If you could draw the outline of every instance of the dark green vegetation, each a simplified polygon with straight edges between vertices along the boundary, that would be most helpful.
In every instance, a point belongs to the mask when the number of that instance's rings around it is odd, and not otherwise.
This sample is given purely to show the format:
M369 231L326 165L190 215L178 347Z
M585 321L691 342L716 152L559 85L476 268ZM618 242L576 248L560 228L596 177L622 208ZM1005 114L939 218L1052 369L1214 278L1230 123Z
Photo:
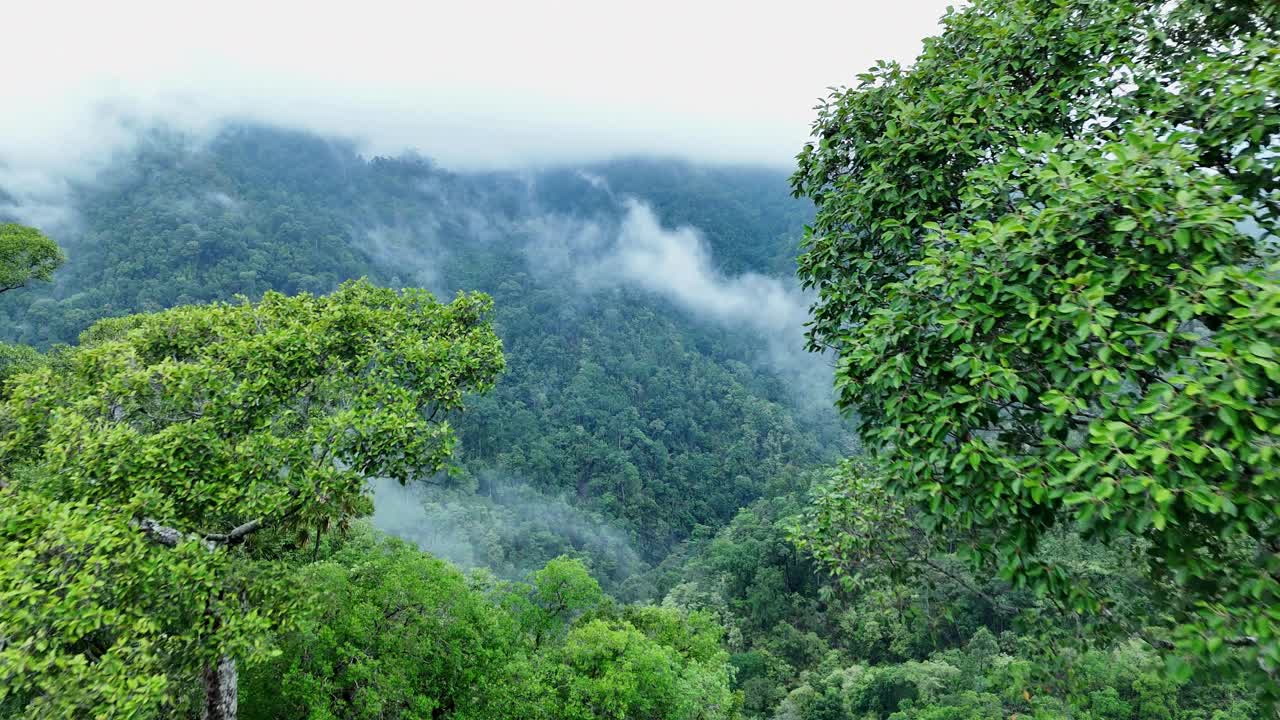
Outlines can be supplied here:
M487 291L495 301L495 328L504 341L509 365L501 383L457 421L464 448L458 459L467 472L453 481L468 489L487 476L528 486L552 498L567 494L572 504L617 522L641 557L653 562L699 525L719 526L785 472L839 456L843 433L832 414L795 413L785 379L760 370L758 338L701 321L648 293L622 286L583 288L575 280L563 247L588 255L606 250L568 237L615 229L625 212L620 193L597 187L577 171L548 171L527 177L508 174L458 175L416 158L363 160L346 144L289 132L247 128L225 132L205 148L186 147L183 139L156 133L102 185L83 189L77 202L86 230L64 242L70 258L56 285L0 301L10 339L41 346L71 341L98 317L260 294L263 290L329 292L343 279L365 275L391 287L423 284L444 296L460 289ZM705 170L671 162L627 161L590 168L590 172L646 197L652 187L656 211L669 225L697 221L727 271L764 270L795 251L780 235L785 226L795 232L808 216L805 205L787 197L784 175L762 171ZM498 564L526 570L579 546L562 539L529 552L508 546Z
M852 468L798 478L793 492L751 505L714 537L692 543L664 578L665 606L712 611L722 618L746 717L785 718L789 720L890 718L897 720L985 720L989 718L1213 718L1221 720L1264 717L1252 690L1236 679L1184 681L1168 676L1159 652L1139 638L1117 638L1089 644L1080 642L1074 621L1031 592L976 573L956 554L933 551L925 564L903 577L888 557L871 559L849 582L833 578L794 542L821 524L800 487L814 486L826 502L853 483ZM1064 533L1045 542L1045 552L1071 570L1123 584L1135 581L1139 573L1126 549L1107 550ZM850 505L875 499L858 494L845 498Z
M1280 223L1280 188L1275 161L1280 134L1280 5L1258 1L1160 3L1072 0L1060 2L986 2L952 16L912 69L882 64L823 107L792 183L819 208L801 260L801 277L819 293L810 340L838 351L840 404L860 409L872 462L843 493L886 485L888 502L831 512L813 543L838 572L852 572L890 546L918 565L922 543L957 549L977 564L1111 632L1136 632L1166 652L1174 679L1221 672L1280 700L1280 363L1280 271L1275 252ZM1050 539L1067 531L1135 557L1136 580L1124 583L1062 563Z
M1271 3L984 0L951 16L913 69L884 64L823 107L792 187L818 207L789 199L781 174L644 159L516 174L451 174L417 157L362 159L346 144L265 128L232 128L202 147L160 132L74 200L81 220L53 285L33 284L0 297L6 335L26 345L0 345L0 717L233 717L234 713L263 718L774 718L790 720L1246 720L1275 714L1280 575L1277 387L1276 147L1280 144L1280 13ZM865 455L838 421L797 401L793 377L761 357L766 339L621 278L610 240L630 224L628 194L647 203L666 227L697 225L722 273L789 273L800 227L810 222L799 272L818 295L810 341L833 351L839 404L860 414ZM62 255L37 232L5 224L3 240L39 253L10 253L1 272L18 280L46 279ZM471 569L470 573L367 526L366 476L378 476L379 524Z
M101 322L48 366L17 375L8 386L0 419L0 469L5 474L2 532L6 638L23 638L0 649L6 693L30 699L32 713L70 717L100 711L123 715L168 702L182 706L175 689L202 672L210 698L235 692L235 660L262 648L285 620L286 573L254 537L259 531L314 538L367 512L366 476L385 476L403 481L442 469L456 438L438 414L460 408L464 392L485 390L503 367L500 343L489 325L487 297L462 295L444 306L421 291L395 292L352 281L328 297L266 295L258 304L192 306Z

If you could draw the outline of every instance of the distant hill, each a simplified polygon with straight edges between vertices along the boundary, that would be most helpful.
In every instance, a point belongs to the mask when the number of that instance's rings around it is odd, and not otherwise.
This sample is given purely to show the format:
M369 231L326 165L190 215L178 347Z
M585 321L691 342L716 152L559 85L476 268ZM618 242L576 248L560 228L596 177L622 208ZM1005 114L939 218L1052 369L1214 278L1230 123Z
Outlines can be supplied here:
M460 421L463 441L461 487L417 498L431 507L421 521L452 528L436 551L515 573L565 551L587 556L604 577L619 580L636 572L632 556L651 564L700 526L719 527L782 477L831 459L843 450L848 434L831 412L798 411L793 379L767 362L765 348L778 340L721 321L645 286L617 278L618 243L639 204L666 230L696 226L712 276L728 283L745 272L774 277L778 287L789 285L797 239L812 208L790 197L785 174L772 170L700 166L677 160L631 157L588 166L505 172L453 172L419 156L363 158L349 142L273 128L233 126L203 145L179 135L154 131L92 185L75 188L76 229L56 236L70 256L56 284L0 300L0 329L9 339L42 346L71 341L98 317L256 295L268 290L326 292L347 278L363 276L394 286L424 286L442 295L473 288L493 294L510 369L492 395L479 399ZM587 514L574 531L528 509L538 502Z

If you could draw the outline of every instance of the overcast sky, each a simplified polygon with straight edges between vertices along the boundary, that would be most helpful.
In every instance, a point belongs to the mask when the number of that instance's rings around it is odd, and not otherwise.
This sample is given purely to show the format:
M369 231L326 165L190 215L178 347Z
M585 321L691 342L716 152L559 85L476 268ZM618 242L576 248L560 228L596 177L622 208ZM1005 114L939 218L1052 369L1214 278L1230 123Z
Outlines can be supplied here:
M208 129L229 118L252 119L357 138L371 151L391 153L412 147L450 167L494 167L589 159L621 153L658 152L702 159L787 166L807 136L813 106L828 86L845 84L879 58L912 59L923 37L934 33L948 0L743 1L423 2L270 2L12 2L3 13L0 155L5 183L50 181L49 175L83 170L129 139L120 119L161 120L194 130Z

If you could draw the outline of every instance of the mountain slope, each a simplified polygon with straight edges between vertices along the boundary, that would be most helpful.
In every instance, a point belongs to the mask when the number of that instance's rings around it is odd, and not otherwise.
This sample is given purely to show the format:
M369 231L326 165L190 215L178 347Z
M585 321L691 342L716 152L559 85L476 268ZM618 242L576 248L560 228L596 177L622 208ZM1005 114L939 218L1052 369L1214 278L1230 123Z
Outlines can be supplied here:
M699 281L713 300L769 304L751 292L788 285L763 274L790 266L794 240L810 209L789 197L784 174L765 170L699 167L667 160L629 159L585 167L506 173L454 173L416 156L364 159L350 143L280 130L238 126L204 144L156 131L94 185L77 188L75 200L80 226L58 237L71 257L54 286L0 301L0 326L11 339L40 345L70 341L97 317L259 294L265 290L326 292L344 279L365 275L390 286L420 285L442 294L473 288L493 294L510 369L495 391L460 417L462 474L416 502L464 507L477 518L435 549L466 546L458 558L518 573L564 551L592 558L605 578L620 582L636 569L600 536L547 526L539 544L512 532L493 542L477 539L494 522L543 523L526 511L532 491L545 504L565 504L624 538L627 552L651 564L700 526L721 526L777 478L823 462L841 451L848 434L831 413L797 409L794 368L773 362L761 348L777 346L798 357L798 339L703 311L665 277L641 276L624 264L637 213L653 215L644 231L709 266ZM398 520L405 533L441 517ZM676 230L694 223L701 236ZM753 283L734 284L745 272Z

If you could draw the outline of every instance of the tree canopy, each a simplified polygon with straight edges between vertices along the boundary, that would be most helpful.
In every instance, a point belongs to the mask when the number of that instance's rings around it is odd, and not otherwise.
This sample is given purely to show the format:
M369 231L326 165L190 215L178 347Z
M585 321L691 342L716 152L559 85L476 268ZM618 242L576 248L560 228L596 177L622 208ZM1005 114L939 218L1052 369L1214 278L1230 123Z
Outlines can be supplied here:
M800 260L803 282L817 290L809 341L837 351L840 404L858 411L878 472L923 529L960 545L1014 582L1050 595L1068 608L1111 617L1123 590L1075 576L1037 551L1054 527L1064 524L1105 543L1137 538L1159 610L1136 622L1161 627L1174 672L1184 677L1198 661L1252 673L1257 686L1275 695L1280 681L1280 475L1275 446L1280 429L1280 287L1275 255L1280 209L1275 153L1280 137L1280 6L1260 0L1160 3L1119 0L979 0L951 14L912 67L884 62L824 103L793 179L794 191L819 205Z
M4 608L6 642L0 649L0 700L20 698L38 715L75 714L93 707L174 706L197 671L235 696L233 662L268 641L267 633L287 620L286 587L277 568L253 561L272 554L253 542L264 529L279 537L318 535L369 511L367 477L414 478L441 470L456 441L446 417L461 408L465 393L488 389L504 366L500 342L489 325L489 299L461 293L451 304L439 304L426 291L390 291L357 280L326 296L266 294L261 301L194 306L100 322L60 361L15 376L0 411L0 472L5 520L0 526L0 602Z
M65 260L65 256L57 244L36 229L14 223L2 223L0 227L0 293L21 288L33 280L50 281L53 273Z
M557 557L531 576L529 583L495 583L481 575L470 576L405 544L358 530L337 553L307 568L300 579L315 591L316 601L303 619L281 639L282 652L246 673L246 718L409 718L430 717L571 720L666 718L673 720L729 720L737 711L727 654L721 649L718 625L704 613L652 607L623 607L609 602L580 561Z

